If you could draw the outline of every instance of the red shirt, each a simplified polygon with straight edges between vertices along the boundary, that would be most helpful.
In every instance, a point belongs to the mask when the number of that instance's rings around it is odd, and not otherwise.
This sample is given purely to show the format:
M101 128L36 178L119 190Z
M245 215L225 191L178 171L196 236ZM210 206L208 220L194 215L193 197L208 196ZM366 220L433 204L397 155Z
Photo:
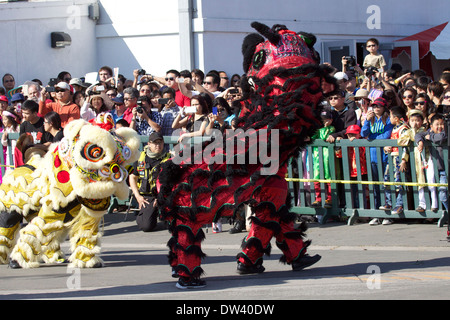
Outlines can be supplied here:
M357 161L356 157L356 153L355 148L357 147L349 147L348 150L348 156L350 168L350 176L353 177L357 177L358 175L357 166L356 161ZM359 147L360 167L361 171L361 175L366 175L367 173L366 159L365 152L365 147Z
M191 102L191 99L183 95L181 91L179 90L176 91L175 101L176 103L179 107L190 106Z
M130 124L131 124L132 118L133 117L132 110L138 105L135 105L130 108L127 108L124 112L122 118L128 122Z

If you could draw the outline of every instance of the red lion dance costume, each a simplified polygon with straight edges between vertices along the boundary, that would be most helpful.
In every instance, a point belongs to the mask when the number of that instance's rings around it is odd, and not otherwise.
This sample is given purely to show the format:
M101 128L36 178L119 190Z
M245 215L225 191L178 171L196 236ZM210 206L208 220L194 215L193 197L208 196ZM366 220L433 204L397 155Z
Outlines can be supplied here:
M180 277L176 287L183 289L201 287L206 283L199 278L202 273L201 260L204 256L200 244L205 237L201 227L224 216L234 216L241 205L245 203L250 205L253 212L251 230L242 242L242 250L237 256L237 269L240 274L264 272L263 255L270 253L272 236L276 238L276 243L283 253L279 261L292 265L293 270L300 270L315 263L320 259L320 255L310 256L305 252L311 241L303 241L305 225L301 225L299 229L294 229L295 214L290 212L291 200L286 179L288 161L297 155L321 124L319 115L324 93L329 93L336 87L328 66L318 65L320 59L313 47L316 39L312 34L294 32L281 25L275 25L272 29L255 21L252 25L259 33L251 33L245 38L242 48L244 59L243 67L247 75L241 82L243 97L238 103L237 129L234 135L223 135L223 141L204 142L202 150L186 149L181 153L192 152L184 161L177 162L173 159L163 164L159 179L159 201L162 217L169 222L172 237L169 241L169 262L172 267L174 277ZM271 148L277 148L276 170L267 174L268 163L253 160L261 151L248 135L251 130L258 141ZM238 148L240 142L245 145L245 150ZM239 142L235 146L229 139ZM233 149L222 147L232 145Z

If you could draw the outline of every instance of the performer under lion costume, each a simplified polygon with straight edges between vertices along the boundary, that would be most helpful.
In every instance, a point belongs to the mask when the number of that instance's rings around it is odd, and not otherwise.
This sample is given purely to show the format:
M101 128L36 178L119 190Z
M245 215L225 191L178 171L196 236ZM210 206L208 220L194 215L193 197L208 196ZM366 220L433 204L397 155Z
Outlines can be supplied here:
M163 218L170 222L172 237L169 241L169 260L174 277L179 277L177 287L183 289L204 287L205 283L200 277L202 273L201 260L204 255L201 249L201 243L205 236L201 229L203 225L218 221L222 216L234 216L241 204L248 203L252 208L253 213L251 230L241 243L243 250L237 256L237 269L240 274L264 272L263 255L270 253L270 239L276 237L276 244L284 253L279 261L292 265L293 270L300 270L315 263L320 259L319 255L311 256L306 253L310 241L304 241L305 224L294 230L295 213L290 212L291 200L285 178L288 162L292 157L296 157L320 126L320 106L325 94L330 93L337 87L329 67L319 64L320 59L313 47L316 40L312 34L294 32L281 25L276 25L271 28L255 21L252 25L259 33L252 33L245 38L242 48L244 59L244 70L248 75L241 80L243 99L239 102L238 129L233 136L223 134L223 143L211 142L205 143L202 150L184 149L180 156L164 163L159 178L160 190L158 199ZM267 169L274 164L261 161L260 157L254 162L254 156L262 153L258 146L265 145L268 150L275 148L278 152L275 170L269 173ZM239 151L238 143L230 143L231 138L245 145L245 151ZM249 133L253 129L257 138L253 143ZM234 145L232 150L223 146Z
M60 241L63 241L69 231L72 254L69 259L72 267L89 268L102 266L103 262L98 256L100 249L99 241L101 234L98 229L100 223L110 204L110 198L113 194L122 199L126 199L130 195L126 181L129 167L138 159L140 140L135 131L125 127L113 132L113 122L110 114L101 114L90 123L82 120L75 120L66 125L63 140L50 146L48 152L42 157L38 155L34 156L23 166L17 168L5 176L0 188L0 263L4 264L9 263L12 268L37 268L41 262L52 263L65 258L60 248ZM29 222L19 233L20 224L24 218Z

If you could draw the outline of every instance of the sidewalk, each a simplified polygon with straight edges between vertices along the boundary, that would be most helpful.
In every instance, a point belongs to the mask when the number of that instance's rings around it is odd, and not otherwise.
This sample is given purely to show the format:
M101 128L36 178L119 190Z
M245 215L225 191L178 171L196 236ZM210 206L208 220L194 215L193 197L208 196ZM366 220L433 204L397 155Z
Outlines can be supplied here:
M403 247L410 249L420 247L450 247L450 243L446 241L447 231L447 226L440 228L434 223L418 223L411 221L406 222L394 220L394 225L381 225L371 226L367 223L360 223L349 226L345 223L332 222L322 225L318 223L308 223L307 237L312 240L311 250L315 247L354 247L358 248L367 247L375 248L394 247ZM165 246L170 237L168 231L164 229L163 223L159 223L156 231L148 233L139 232L135 224L133 213L129 214L125 223L123 213L105 215L105 236L103 241L104 245L127 241L127 233L120 235L120 231L133 232L134 240L147 245L159 247ZM206 237L201 247L219 248L224 247L239 250L241 242L246 233L229 234L228 230L233 226L227 223L223 223L223 233L212 233L211 225L203 227Z
M167 261L168 249L165 245L171 236L161 222L156 232L144 233L139 231L131 214L125 222L123 213L105 215L104 233L101 256L105 262L105 268L72 270L65 265L44 265L37 269L27 269L13 270L4 265L0 266L0 276L2 280L0 299L116 299L189 300L296 299L389 299L392 293L391 299L449 298L448 289L450 282L450 243L446 241L446 228L439 228L434 224L423 224L399 223L387 226L371 226L364 224L349 226L343 223L311 224L307 234L312 243L308 251L312 254L319 254L323 257L316 265L300 272L292 272L289 266L278 263L281 253L272 240L272 256L264 258L265 272L261 274L241 276L236 273L236 256L243 238L248 233L229 234L230 224L222 225L225 232L213 234L211 228L205 229L206 238L201 247L207 255L203 263L207 285L205 289L186 292L175 288L176 279L172 278ZM378 266L383 274L383 290L368 290L366 284L368 268L373 265ZM66 255L70 252L67 240L62 247ZM417 284L421 286L420 296L416 291Z

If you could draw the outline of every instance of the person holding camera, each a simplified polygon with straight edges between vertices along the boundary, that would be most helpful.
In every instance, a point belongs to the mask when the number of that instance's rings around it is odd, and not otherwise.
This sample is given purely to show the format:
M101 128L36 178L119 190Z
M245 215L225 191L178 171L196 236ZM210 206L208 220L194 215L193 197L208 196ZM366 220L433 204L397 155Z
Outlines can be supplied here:
M55 111L60 115L61 119L61 125L63 129L66 124L73 120L80 118L80 110L78 106L72 101L72 94L73 94L71 86L65 82L60 82L54 87L49 87L45 88L41 91L41 95L39 103L39 112L41 116L45 116L48 112ZM56 93L55 96L56 101L47 103L46 102L49 92L53 92L52 91Z
M149 98L151 103L151 107L158 110L158 112L161 112L164 106L159 102L161 102L160 100L162 97L161 91L157 90L152 90L154 91L150 92Z
M347 86L350 80L348 75L346 73L342 72L339 72L335 73L334 78L338 81L336 81L339 86L339 90L345 94L345 100L344 102L346 106L354 110L358 109L357 108L356 105L354 101L354 94L348 91L347 90Z
M133 72L133 76L134 78L132 87L137 88L139 82L152 81L153 79L154 78L150 75L146 74L146 71L143 69L134 69Z
M177 105L175 100L176 94L175 90L172 88L165 88L162 92L162 98L158 99L157 103L162 106L160 112L162 118L161 127L161 133L165 136L171 136L174 129L173 129L172 125L180 111L180 107Z
M196 82L189 78L178 78L177 80L179 88L182 94L187 97L191 99L194 96L198 95L202 93L208 94L211 98L211 100L215 99L215 95L207 90L201 83Z
M237 87L230 87L225 90L219 94L216 98L216 99L222 97L224 98L230 107L231 108L233 107L233 103L234 101L242 99L242 90L241 88L236 86Z
M162 117L160 113L156 111L152 111L150 99L145 95L139 97L137 101L137 107L132 110L133 116L130 125L139 135L149 135L153 132L161 132L161 127Z
M346 73L349 72L356 72L361 75L364 75L364 72L359 65L358 63L357 65L356 57L354 56L343 56L341 61L342 65L342 72Z
M154 132L150 134L148 144L144 148L138 160L133 167L133 171L129 177L129 181L130 187L136 200L139 205L139 212L136 218L136 222L141 231L147 232L151 231L156 227L159 210L157 206L157 193L156 182L159 172L161 164L171 158L171 153L164 151L164 137L158 132Z
M386 100L380 97L371 103L365 122L361 129L361 136L369 140L382 139L390 139L393 128L390 119L388 110L386 110L387 104ZM376 147L370 147L370 158L372 174L372 181L379 181L383 179L383 177L379 177L378 168L380 165L382 168L381 172L384 173L388 162L388 155L383 152L382 154L381 163L378 162ZM375 184L374 189L374 199L375 209L386 210L390 210L392 204L387 198L385 206L381 206L380 186ZM384 192L385 187L383 184L381 188ZM371 220L372 224L376 223L376 220Z
M184 95L180 90L179 85L180 81L178 80L181 76L180 71L173 69L167 71L165 77L160 77L151 75L147 75L148 77L147 79L151 81L155 80L168 88L172 88L175 92L175 101L176 105L181 107L186 106L190 106L190 98Z
M80 110L80 115L83 120L89 121L97 116L98 114L111 111L113 104L112 100L104 93L95 92L91 92L89 96L87 101L83 104Z
M385 60L382 54L378 53L379 45L378 39L372 38L366 41L366 48L369 53L365 58L364 60L363 67L366 69L372 67L376 68L380 73L384 72L384 68L386 64Z
M213 129L217 129L224 133L226 129L231 129L231 121L234 117L230 107L226 101L223 97L217 97L213 102L212 113L208 114L208 120L209 122L207 126L205 131L205 135L208 136L214 133Z
M137 100L139 97L139 92L136 88L130 87L129 87L123 90L123 98L125 107L125 111L123 113L122 118L126 120L130 125L133 117L133 111L137 106Z
M208 106L204 98L199 95L191 97L191 107L183 107L180 112L175 119L172 125L172 129L179 129L181 128L185 131L179 136L178 142L180 142L186 138L190 138L204 135L208 124L208 117L209 111Z

